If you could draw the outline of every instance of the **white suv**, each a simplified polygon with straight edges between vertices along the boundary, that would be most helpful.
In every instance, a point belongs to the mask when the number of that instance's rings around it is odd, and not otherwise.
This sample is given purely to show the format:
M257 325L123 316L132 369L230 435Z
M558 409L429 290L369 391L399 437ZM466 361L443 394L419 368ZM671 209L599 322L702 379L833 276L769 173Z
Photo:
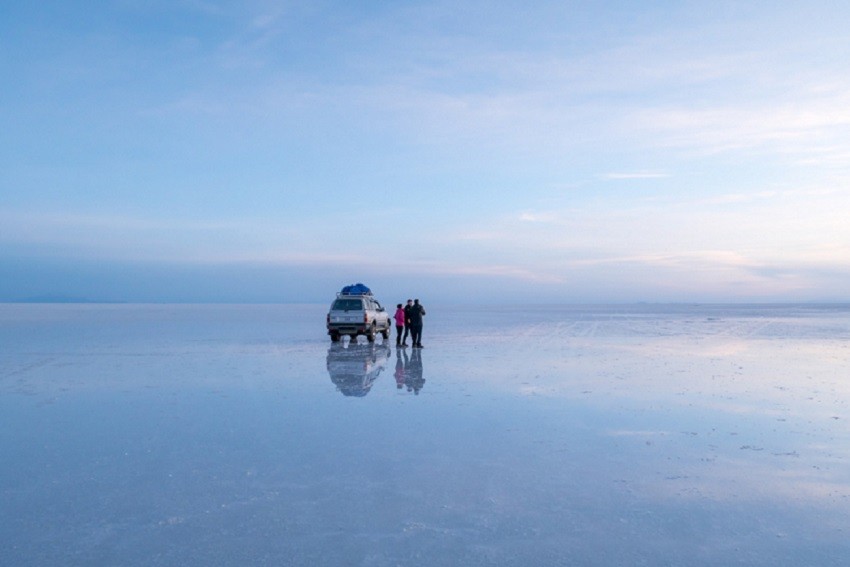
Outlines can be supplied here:
M338 342L345 334L356 340L356 336L365 335L369 342L374 342L379 331L385 341L389 339L392 322L390 316L369 291L361 292L360 288L346 291L351 286L347 286L337 297L331 305L327 318L327 330L332 342Z

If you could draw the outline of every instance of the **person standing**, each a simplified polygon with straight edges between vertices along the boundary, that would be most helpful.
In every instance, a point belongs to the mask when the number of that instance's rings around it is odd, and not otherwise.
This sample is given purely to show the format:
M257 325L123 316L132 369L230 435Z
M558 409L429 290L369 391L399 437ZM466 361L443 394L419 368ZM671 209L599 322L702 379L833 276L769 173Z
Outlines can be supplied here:
M410 322L412 342L412 346L415 348L424 348L421 342L421 338L423 323L423 317L426 313L423 306L419 303L419 299L415 299L414 302L409 311L408 316Z
M404 333L401 346L406 347L407 345L406 340L411 331L410 326L409 312L413 305L413 300L408 298L407 303L403 310L404 312Z
M404 309L402 308L402 304L397 304L397 309L394 315L394 319L397 332L397 337L396 346L402 346L402 333L404 329L406 319Z

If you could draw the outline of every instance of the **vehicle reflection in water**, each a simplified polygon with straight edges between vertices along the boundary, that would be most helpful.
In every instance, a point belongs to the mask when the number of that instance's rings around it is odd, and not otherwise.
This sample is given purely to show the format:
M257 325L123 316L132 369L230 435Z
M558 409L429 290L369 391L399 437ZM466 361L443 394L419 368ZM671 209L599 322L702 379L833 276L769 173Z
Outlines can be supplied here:
M368 394L373 384L385 367L391 355L391 350L388 345L372 343L362 344L353 341L345 344L341 342L332 344L328 350L327 361L327 368L332 381L343 395L348 396L362 397Z
M424 385L425 381L423 377L423 367L421 355L421 349L414 348L409 356L407 349L402 349L396 348L396 354L395 379L398 390L406 387L408 392L413 392L416 396Z

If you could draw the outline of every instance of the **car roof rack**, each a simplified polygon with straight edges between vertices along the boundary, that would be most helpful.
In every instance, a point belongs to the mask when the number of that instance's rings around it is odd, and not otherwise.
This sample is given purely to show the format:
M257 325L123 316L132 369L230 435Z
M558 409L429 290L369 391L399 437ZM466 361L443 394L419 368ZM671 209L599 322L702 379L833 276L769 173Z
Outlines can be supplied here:
M350 285L344 286L341 291L337 293L337 297L350 296L372 296L371 290L365 285L361 283L358 283Z

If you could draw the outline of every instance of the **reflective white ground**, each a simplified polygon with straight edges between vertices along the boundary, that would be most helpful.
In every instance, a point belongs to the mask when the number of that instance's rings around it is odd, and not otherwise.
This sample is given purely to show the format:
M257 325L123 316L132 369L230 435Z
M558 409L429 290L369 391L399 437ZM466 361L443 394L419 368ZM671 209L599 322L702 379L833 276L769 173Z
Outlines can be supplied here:
M0 565L708 565L847 565L850 551L850 308L838 306L733 306L447 307L427 305L422 351L396 348L394 342L332 346L323 329L324 306L0 305Z

